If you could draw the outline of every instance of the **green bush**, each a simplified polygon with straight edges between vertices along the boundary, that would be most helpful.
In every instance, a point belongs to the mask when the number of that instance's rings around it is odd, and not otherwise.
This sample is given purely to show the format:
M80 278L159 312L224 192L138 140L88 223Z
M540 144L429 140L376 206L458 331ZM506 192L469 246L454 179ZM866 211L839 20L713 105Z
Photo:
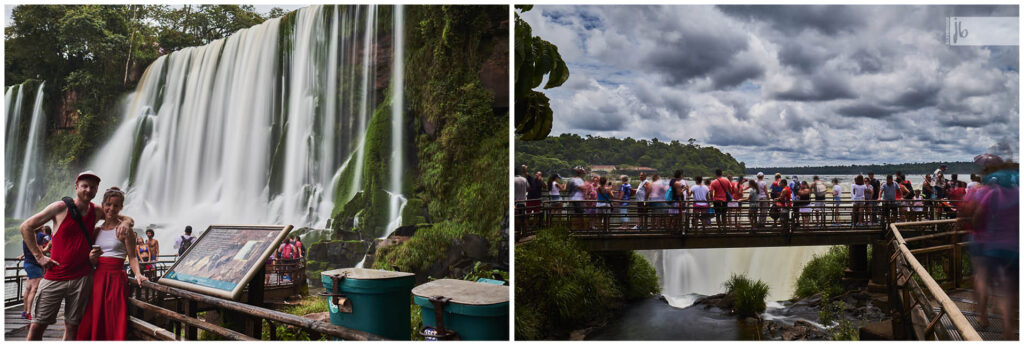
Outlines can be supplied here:
M398 267L399 271L420 272L427 270L432 264L446 255L447 249L470 230L464 223L449 220L445 220L428 228L417 230L415 235L405 242L397 245L378 248L376 252L376 260L373 268L390 270L394 267Z
M622 284L624 288L623 293L626 300L633 300L647 298L661 293L661 289L655 268L642 256L636 252L630 252L630 260L628 268L626 281Z
M734 274L724 284L727 289L728 294L734 297L736 313L742 316L755 316L765 311L766 307L765 299L769 290L768 284L760 280L754 281L749 279L742 275Z
M831 297L841 294L844 290L841 281L844 270L847 266L849 255L849 251L847 246L833 246L824 255L815 255L811 261L805 266L797 280L796 287L794 294L795 298L803 298L811 296L818 293Z
M515 254L516 277L516 338L526 340L540 339L552 336L562 336L570 331L595 321L606 319L617 306L623 296L617 285L611 272L595 263L590 254L582 250L578 243L569 237L568 232L563 226L540 231L533 241L517 246Z

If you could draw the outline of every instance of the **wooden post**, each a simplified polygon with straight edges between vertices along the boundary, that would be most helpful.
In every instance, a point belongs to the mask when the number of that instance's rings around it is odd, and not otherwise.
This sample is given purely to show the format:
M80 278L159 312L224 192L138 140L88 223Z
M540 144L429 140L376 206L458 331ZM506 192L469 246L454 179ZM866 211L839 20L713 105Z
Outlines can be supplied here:
M182 299L187 300L188 304L188 316L192 318L198 318L198 305L196 301L192 300ZM198 332L196 326L189 325L186 332L186 339L191 340L198 340Z
M248 292L247 303L254 306L263 307L264 295L264 281L262 280L265 276L266 268L261 268L249 283L248 286ZM260 339L262 336L262 319L260 318L249 315L245 315L244 321L246 322L245 333L253 338Z

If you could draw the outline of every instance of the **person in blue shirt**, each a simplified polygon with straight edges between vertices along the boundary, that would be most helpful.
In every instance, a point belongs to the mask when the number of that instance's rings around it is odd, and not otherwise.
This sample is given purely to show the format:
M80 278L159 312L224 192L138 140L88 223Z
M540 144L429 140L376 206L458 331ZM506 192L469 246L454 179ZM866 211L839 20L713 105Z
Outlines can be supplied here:
M43 275L43 269L29 249L23 240L23 255L18 258L24 260L23 264L26 274L27 280L25 281L24 298L24 309L30 308L40 281ZM38 247L44 252L48 252L50 248L49 226L45 226L35 230L35 241ZM21 317L30 320L32 319L28 311L23 310Z

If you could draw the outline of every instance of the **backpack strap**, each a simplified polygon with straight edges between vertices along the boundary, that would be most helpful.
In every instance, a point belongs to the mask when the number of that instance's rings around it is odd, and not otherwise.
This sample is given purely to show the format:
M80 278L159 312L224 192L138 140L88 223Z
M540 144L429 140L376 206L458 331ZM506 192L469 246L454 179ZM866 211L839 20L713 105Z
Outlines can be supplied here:
M90 246L94 243L90 234L88 233L87 228L80 211L74 203L74 200L70 197L63 197L62 200L67 207L68 211L68 215L72 217L76 221Z

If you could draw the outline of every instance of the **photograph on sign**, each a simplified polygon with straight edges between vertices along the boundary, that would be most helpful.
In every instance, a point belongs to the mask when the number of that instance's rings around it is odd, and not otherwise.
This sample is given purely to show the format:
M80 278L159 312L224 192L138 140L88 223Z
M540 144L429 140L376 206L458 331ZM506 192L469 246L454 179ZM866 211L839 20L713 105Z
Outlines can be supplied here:
M213 225L208 228L188 251L178 259L159 281L160 283L234 300L239 296L245 285L261 267L269 256L292 228L292 226L251 226Z

